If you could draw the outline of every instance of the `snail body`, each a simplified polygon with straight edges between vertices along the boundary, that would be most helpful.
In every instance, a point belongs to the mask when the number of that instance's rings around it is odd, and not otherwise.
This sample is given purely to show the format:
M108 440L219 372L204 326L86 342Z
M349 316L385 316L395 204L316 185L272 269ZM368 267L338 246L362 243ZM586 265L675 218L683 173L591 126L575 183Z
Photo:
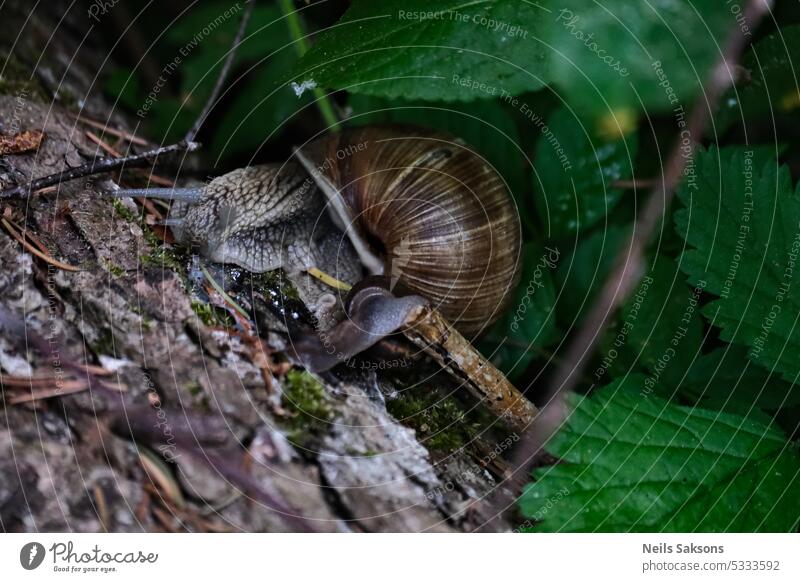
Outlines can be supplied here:
M501 178L484 160L453 136L414 126L366 126L324 136L294 150L296 161L237 169L215 179L194 194L176 198L171 217L177 240L195 246L211 261L233 263L256 273L277 268L302 271L315 266L351 284L361 278L354 266L361 264L370 273L390 277L394 293L420 295L436 308L462 333L477 333L501 315L518 281L521 245L520 224L516 208Z

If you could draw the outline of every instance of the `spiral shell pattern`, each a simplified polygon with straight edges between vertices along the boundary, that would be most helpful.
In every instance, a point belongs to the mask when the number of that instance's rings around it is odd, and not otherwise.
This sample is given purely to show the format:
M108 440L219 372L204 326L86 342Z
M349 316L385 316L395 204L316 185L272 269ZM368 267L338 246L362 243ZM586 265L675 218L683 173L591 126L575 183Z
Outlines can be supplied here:
M414 126L372 125L327 135L299 149L303 164L327 195L335 218L342 228L348 229L381 260L384 274L390 276L397 294L417 294L427 298L462 334L479 332L498 318L506 307L518 282L521 253L520 221L516 207L503 181L486 161L453 136Z

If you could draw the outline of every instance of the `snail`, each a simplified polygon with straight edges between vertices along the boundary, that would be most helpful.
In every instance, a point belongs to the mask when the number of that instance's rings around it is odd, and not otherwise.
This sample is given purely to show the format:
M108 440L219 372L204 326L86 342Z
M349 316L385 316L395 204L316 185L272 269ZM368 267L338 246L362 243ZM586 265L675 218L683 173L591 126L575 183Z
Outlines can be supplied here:
M309 292L307 272L318 270L332 275L329 279L351 290L342 306L348 314L324 327L326 342L315 334L292 339L292 351L307 368L322 372L366 349L384 337L398 331L432 357L511 426L522 431L538 413L535 407L461 335L480 332L502 314L520 277L521 227L514 203L502 180L486 161L452 136L424 128L386 125L355 128L321 137L295 150L293 159L283 164L267 164L234 170L199 187L118 190L112 195L158 197L174 200L168 221L178 241L196 248L211 262L232 263L255 273L283 268L301 291ZM330 307L331 294L318 290L303 298L315 308Z
M255 273L280 268L297 273L316 267L351 285L362 277L353 266L360 263L369 274L390 276L395 294L418 295L431 302L461 333L475 334L497 319L507 306L518 280L521 244L519 216L503 181L487 162L454 137L428 129L409 126L364 126L327 135L295 150L296 161L241 168L214 179L203 188L122 190L116 195L175 198L169 221L177 240L196 247L210 261L236 264Z

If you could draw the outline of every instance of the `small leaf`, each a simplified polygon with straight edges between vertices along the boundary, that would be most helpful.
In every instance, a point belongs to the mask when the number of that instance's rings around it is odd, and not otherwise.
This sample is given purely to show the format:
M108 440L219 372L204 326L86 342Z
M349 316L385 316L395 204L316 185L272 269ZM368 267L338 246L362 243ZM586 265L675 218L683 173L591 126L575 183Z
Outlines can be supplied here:
M622 191L611 187L612 181L632 176L632 167L637 148L637 140L635 134L613 140L599 138L571 112L565 108L556 112L546 123L540 119L535 123L540 133L535 159L536 179L536 203L541 220L545 224L548 235L553 238L567 237L602 220L618 203Z
M427 0L355 0L337 25L320 34L315 45L298 63L293 80L300 82L311 78L319 85L361 94L393 98L460 101L500 97L502 91L515 95L527 91L540 89L548 80L548 50L538 38L539 25L548 15L549 10L534 3L515 0L483 0L479 3L460 0L440 0L434 4Z

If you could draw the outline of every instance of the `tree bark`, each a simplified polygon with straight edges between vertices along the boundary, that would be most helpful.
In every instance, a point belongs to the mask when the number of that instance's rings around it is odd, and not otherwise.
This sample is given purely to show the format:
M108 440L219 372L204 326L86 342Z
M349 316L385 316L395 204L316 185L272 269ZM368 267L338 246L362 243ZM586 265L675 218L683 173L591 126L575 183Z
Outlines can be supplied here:
M3 409L0 419L0 529L7 531L288 531L304 528L314 531L468 531L483 523L480 500L495 487L511 437L487 431L467 400L460 400L446 374L420 361L409 370L352 370L326 376L320 385L307 375L291 372L272 333L260 338L220 317L215 320L192 278L191 258L159 240L142 218L144 209L133 201L103 198L113 180L132 185L138 176L128 172L65 184L24 201L1 201L0 214L27 237L28 245L77 270L65 270L30 252L7 230L0 231L0 369ZM28 19L28 2L13 2L2 9L4 26L21 34L0 39L1 60L7 64L0 85L0 131L9 134L33 129L45 132L39 151L0 157L0 189L84 163L99 151L87 132L103 133L75 120L76 114L128 132L136 125L102 97L95 77L106 52L87 31L86 5L69 11L67 2L51 2ZM130 145L100 136L123 150Z

